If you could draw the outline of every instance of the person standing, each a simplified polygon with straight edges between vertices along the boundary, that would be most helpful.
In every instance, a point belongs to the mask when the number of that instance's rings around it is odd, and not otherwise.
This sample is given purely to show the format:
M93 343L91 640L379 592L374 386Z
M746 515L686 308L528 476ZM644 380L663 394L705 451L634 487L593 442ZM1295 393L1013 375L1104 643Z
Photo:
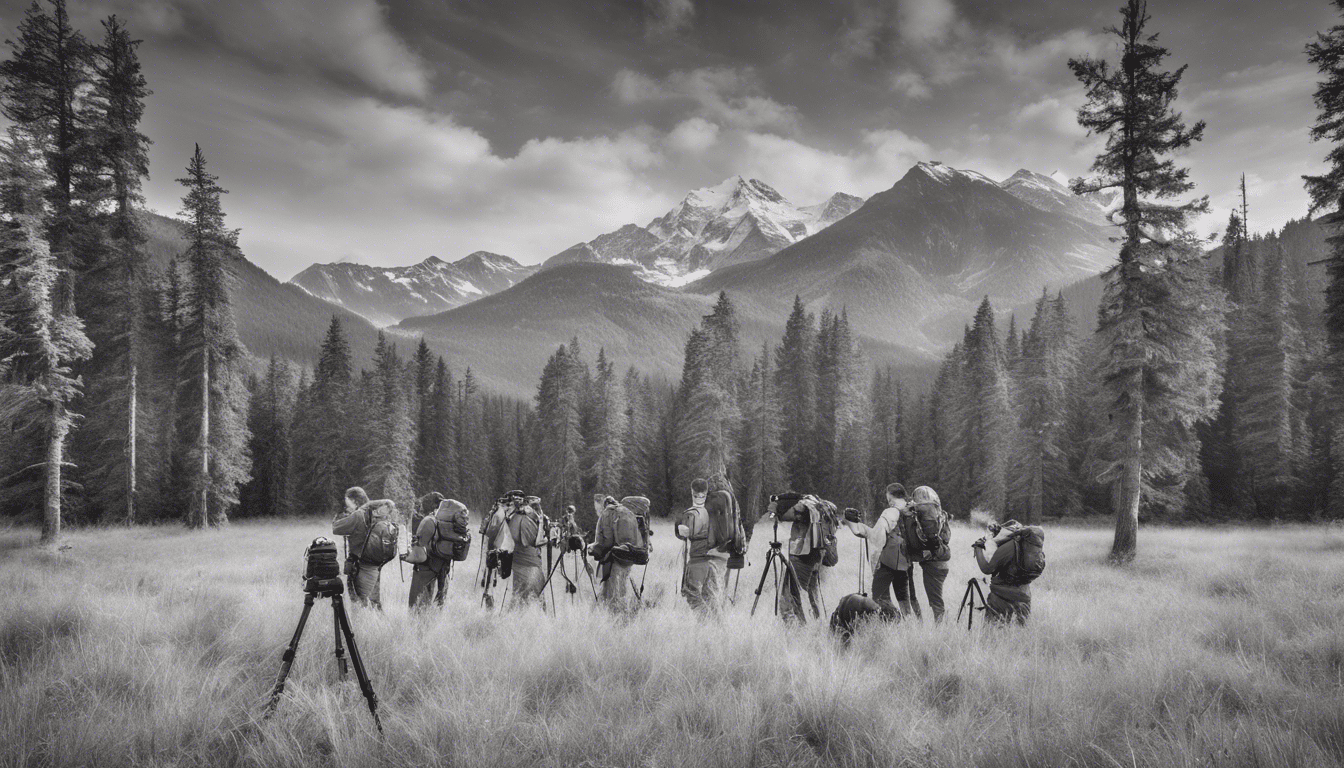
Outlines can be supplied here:
M909 590L912 604L919 613L915 595L914 564L918 564L921 571L926 599L936 621L941 621L945 612L943 588L949 572L951 530L947 514L942 508L938 494L929 486L919 486L913 492L901 516L902 530L909 558L912 563Z
M546 579L540 547L545 543L549 530L541 506L541 498L529 495L519 503L515 503L507 515L506 522L514 544L512 563L512 588L514 605L522 605L539 600Z
M434 512L423 517L413 535L413 545L425 548L426 562L414 564L409 596L409 607L413 609L420 605L427 605L432 598L439 606L443 605L448 578L451 571L455 547L468 540L469 532L468 510L464 505L454 499L443 499L438 505Z
M380 590L382 564L372 562L365 556L376 525L381 522L396 520L395 504L389 500L370 501L365 491L359 487L351 487L345 494L345 512L333 522L333 534L346 536L346 555L345 568L348 590L356 602L370 605L381 610Z
M599 566L599 577L601 584L601 601L615 612L627 612L633 608L630 590L630 574L637 555L641 550L647 563L647 545L640 546L643 539L637 516L648 514L649 500L643 497L629 496L619 502L609 496L604 499L603 507L596 526L595 542L589 551Z
M716 612L719 608L719 594L727 573L728 552L711 547L710 515L705 505L709 489L708 481L699 477L691 483L692 504L680 517L675 528L676 536L685 541L688 551L681 590L691 608L702 612Z
M802 600L803 593L808 596L815 617L820 619L820 577L825 543L822 528L822 518L825 513L821 506L823 502L813 495L801 496L793 492L778 495L777 501L771 501L770 510L779 520L791 523L788 551L789 566L797 580L797 589L789 578L785 578L780 603L781 614L787 622L806 622Z
M871 527L862 523L859 512L851 508L844 510L845 525L858 537L866 539L879 553L875 559L872 586L872 598L882 607L884 619L895 620L912 611L909 596L909 588L911 564L906 553L905 543L900 531L900 517L906 506L904 486L894 482L886 488L887 507ZM893 591L896 599L894 605L891 598Z

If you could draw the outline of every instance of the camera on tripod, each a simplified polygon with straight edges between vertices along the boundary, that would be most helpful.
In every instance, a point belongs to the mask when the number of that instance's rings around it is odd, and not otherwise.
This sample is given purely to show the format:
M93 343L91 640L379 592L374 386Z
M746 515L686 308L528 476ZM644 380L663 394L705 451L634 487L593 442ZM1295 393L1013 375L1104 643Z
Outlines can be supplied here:
M314 539L305 551L303 576L304 584L304 591L321 596L328 596L343 593L343 584L340 578L340 567L335 543L328 538L320 536Z

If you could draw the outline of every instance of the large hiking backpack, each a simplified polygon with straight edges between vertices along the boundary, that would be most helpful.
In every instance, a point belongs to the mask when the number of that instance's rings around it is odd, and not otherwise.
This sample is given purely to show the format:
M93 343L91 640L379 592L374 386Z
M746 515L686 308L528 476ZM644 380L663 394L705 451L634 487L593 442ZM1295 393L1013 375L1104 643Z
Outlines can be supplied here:
M709 549L725 552L730 555L728 566L731 570L745 567L744 557L746 550L746 536L737 502L732 493L726 489L710 492L704 505L709 517Z
M373 502L365 509L366 534L357 558L361 563L380 567L398 556L399 549L400 527L390 519L390 515L374 520L373 513L376 506L392 506L390 502Z
M902 535L905 540L906 550L909 559L916 562L947 560L950 550L951 527L946 513L938 502L915 503L900 518ZM935 531L931 534L926 532Z
M482 522L481 531L484 538L484 546L489 550L512 552L515 545L512 537L510 528L507 524L507 512L501 507L496 506Z
M839 518L835 504L823 499L817 499L812 505L817 528L818 547L821 552L821 564L825 567L833 567L838 564L839 557L838 544L836 533L839 527Z
M525 507L510 512L507 517L507 526L515 547L526 547L533 548L538 547L545 543L543 533L543 526L540 514L529 507ZM536 524L534 530L530 537L524 537L525 532L522 527L524 521L529 519Z
M451 560L460 562L466 560L469 554L471 541L468 532L468 526L465 520L465 514L448 521L435 519L435 528L432 534L429 549L432 554L444 560Z
M645 497L627 497L613 507L612 527L614 543L609 555L615 560L633 565L647 565L649 558L651 532L647 517L649 502Z
M1031 583L1044 572L1046 564L1044 550L1044 530L1039 526L1025 526L1011 535L1009 539L1016 543L1016 554L1004 569L1003 579L1008 585L1023 586Z

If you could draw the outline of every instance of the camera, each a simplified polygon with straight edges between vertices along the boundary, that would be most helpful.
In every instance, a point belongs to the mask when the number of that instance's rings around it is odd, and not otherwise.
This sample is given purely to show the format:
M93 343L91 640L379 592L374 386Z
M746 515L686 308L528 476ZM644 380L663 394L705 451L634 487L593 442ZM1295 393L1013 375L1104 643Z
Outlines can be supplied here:
M991 521L985 525L991 536L996 536L1002 531L1002 525L996 521Z
M976 541L972 543L972 549L983 549L986 545L987 537L982 537Z
M325 596L335 594L340 594L343 590L343 585L340 579L340 568L335 542L325 537L316 537L305 551L303 576L305 591Z

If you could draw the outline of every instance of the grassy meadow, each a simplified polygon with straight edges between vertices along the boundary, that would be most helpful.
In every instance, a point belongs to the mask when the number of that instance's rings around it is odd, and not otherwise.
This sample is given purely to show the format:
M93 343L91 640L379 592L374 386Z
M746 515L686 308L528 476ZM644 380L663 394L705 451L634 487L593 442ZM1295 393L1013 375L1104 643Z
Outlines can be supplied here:
M681 552L666 527L657 532L647 591L663 593L658 605L624 621L557 593L558 616L535 609L486 613L472 584L477 552L454 577L444 609L410 614L396 565L383 571L384 614L352 607L352 623L381 704L386 736L379 739L352 675L338 683L332 658L331 610L324 601L315 608L284 697L272 721L258 719L303 603L298 575L303 548L327 527L319 521L240 523L221 531L189 532L177 528L73 531L63 552L34 548L36 533L17 529L0 537L0 765L531 766L1332 766L1344 763L1344 529L1144 530L1139 560L1122 570L1103 565L1110 534L1103 529L1050 528L1047 571L1036 586L1033 624L1023 628L986 628L915 622L870 626L847 650L835 643L821 621L790 629L771 615L767 594L755 617L747 615L770 529L759 527L736 600L719 621L698 619L676 596ZM842 530L843 560L825 579L827 607L856 588L856 539ZM968 543L978 534L958 528L946 598L954 612L973 566Z

